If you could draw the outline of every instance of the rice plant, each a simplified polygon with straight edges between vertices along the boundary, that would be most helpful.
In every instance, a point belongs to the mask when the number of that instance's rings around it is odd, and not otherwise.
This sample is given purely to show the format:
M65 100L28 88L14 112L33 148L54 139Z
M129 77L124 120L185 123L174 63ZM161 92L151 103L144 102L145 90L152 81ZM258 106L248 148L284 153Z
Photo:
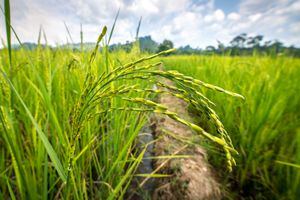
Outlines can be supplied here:
M245 96L246 101L237 101L233 99L228 99L221 95L215 95L208 91L200 90L205 96L213 101L217 106L211 105L218 114L218 118L213 120L221 119L233 141L232 142L240 154L237 158L237 166L232 174L223 174L222 177L227 177L224 184L227 185L228 195L232 198L237 198L241 196L245 198L280 199L297 199L300 195L300 172L298 166L300 162L299 158L300 152L300 134L299 129L300 125L299 116L300 105L299 92L300 62L298 58L258 56L244 57L210 56L172 56L163 59L166 69L171 70L176 70L187 75L239 92ZM211 159L219 169L222 165L219 159L212 154ZM201 121L201 117L191 109L191 111L198 120ZM222 132L222 126L217 131ZM200 124L207 124L205 121Z
M0 152L1 156L0 169L0 198L23 199L55 199L59 198L84 199L92 198L101 199L122 199L138 166L142 159L144 151L137 153L135 149L137 135L147 120L149 113L158 113L169 117L189 127L206 140L211 142L224 152L229 172L236 163L234 157L237 153L227 133L215 112L210 106L213 102L199 91L203 89L220 92L239 98L244 98L240 95L182 74L175 71L163 71L157 67L163 64L156 57L173 52L174 48L154 55L142 55L136 51L128 53L121 50L114 53L108 52L108 43L105 43L107 28L103 28L93 51L74 52L69 49L53 49L48 46L41 47L42 27L40 31L38 48L34 50L23 49L17 50L10 49L10 29L21 44L18 36L9 22L9 1L6 1L5 11L7 31L7 48L1 49L0 104ZM209 132L198 125L182 118L162 105L155 102L153 97L166 91L153 88L154 83L169 89L169 93L190 103L193 108L207 116L218 129L214 132ZM180 88L167 86L160 82L161 78L166 78L176 83L180 84ZM44 33L44 42L48 43ZM71 39L70 33L66 24L65 25ZM112 28L108 41L112 36Z

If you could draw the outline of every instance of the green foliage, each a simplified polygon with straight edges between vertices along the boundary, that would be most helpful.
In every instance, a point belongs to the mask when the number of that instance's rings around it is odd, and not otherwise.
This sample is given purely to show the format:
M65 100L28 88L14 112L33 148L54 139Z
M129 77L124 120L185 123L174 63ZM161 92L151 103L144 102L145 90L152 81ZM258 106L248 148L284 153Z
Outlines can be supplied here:
M139 40L140 48L142 52L154 53L157 52L158 48L158 43L157 43L153 40L152 40L151 36L143 36L145 37L140 37Z
M13 79L6 76L9 69L9 57L7 51L2 50L1 55L0 100L0 133L0 154L2 158L0 164L0 189L4 198L29 199L52 198L79 199L89 198L104 199L122 199L143 156L143 151L139 155L135 150L135 146L137 135L147 119L147 113L152 112L166 115L181 123L185 124L212 143L219 149L224 152L224 158L229 170L235 165L234 156L236 152L230 139L215 115L214 111L209 108L210 101L197 90L201 88L225 93L232 96L241 97L239 95L173 71L163 71L156 69L161 63L156 61L156 57L171 53L174 49L139 58L135 50L128 53L122 50L112 54L107 51L107 46L102 47L102 52L98 51L107 30L105 26L98 38L93 51L81 52L74 52L69 49L52 49L47 46L30 50L23 48L17 51L12 51L15 59L14 64ZM192 102L195 109L200 111L207 110L208 115L214 116L214 124L221 129L211 132L206 131L200 126L183 119L175 113L169 111L165 106L153 102L154 95L161 93L159 89L150 89L162 77L181 83L182 89L178 90L174 89L169 93L188 102ZM11 94L16 96L15 102L10 101Z
M10 8L10 1L8 0L4 0L4 9L5 21L6 31L7 43L9 58L10 66L12 63L10 62L12 62L11 45L11 25Z
M174 47L173 42L169 40L165 39L158 47L158 52L168 50L166 49L170 49Z
M225 98L221 95L216 96L208 91L198 90L218 105L216 107L212 106L215 109L232 139L233 144L237 149L240 154L237 158L237 166L233 170L233 174L229 176L222 174L227 178L224 185L232 185L228 189L233 191L247 199L260 199L297 199L300 195L300 173L299 169L300 159L300 98L299 94L300 88L299 82L300 72L300 60L284 57L257 57L259 56L245 57L207 56L173 56L162 59L167 69L172 70L177 70L182 73L238 92L244 95L246 99L244 103L231 99L225 102ZM220 168L219 159L211 154L211 160ZM203 114L198 112L193 112L199 119L203 119ZM210 130L214 127L207 126L205 120L202 124L206 125L206 130ZM241 197L231 196L235 199ZM230 192L229 195L235 195Z

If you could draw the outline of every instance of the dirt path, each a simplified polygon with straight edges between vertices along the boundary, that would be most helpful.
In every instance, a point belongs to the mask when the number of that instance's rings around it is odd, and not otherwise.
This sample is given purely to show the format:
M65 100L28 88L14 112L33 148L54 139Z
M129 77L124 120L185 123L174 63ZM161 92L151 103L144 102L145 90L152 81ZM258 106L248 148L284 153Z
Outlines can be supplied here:
M175 154L180 155L189 155L189 157L181 158L173 158L166 161L166 159L159 159L154 161L154 169L159 168L161 169L156 173L168 174L172 177L164 178L158 178L156 186L152 199L159 200L174 200L176 199L181 200L186 199L190 200L217 199L221 199L220 186L215 177L212 169L209 165L206 158L206 152L202 147L189 145L178 138L185 138L190 139L195 136L195 133L191 131L188 127L173 120L168 117L156 115L155 124L154 137L158 140L154 144L154 152L155 156L167 156ZM168 109L177 113L183 118L191 120L191 119L187 110L187 103L182 100L167 94L159 95L158 102L168 107ZM174 84L168 80L164 80L164 83L168 85Z

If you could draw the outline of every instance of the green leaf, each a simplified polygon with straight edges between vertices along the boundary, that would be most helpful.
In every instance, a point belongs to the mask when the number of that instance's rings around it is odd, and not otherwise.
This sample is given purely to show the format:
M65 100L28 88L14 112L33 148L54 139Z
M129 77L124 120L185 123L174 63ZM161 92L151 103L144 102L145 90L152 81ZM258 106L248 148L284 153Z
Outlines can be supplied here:
M6 30L7 44L9 56L9 60L10 66L12 61L11 50L11 29L10 25L11 20L10 15L10 1L8 0L4 0L4 8L5 20Z
M10 86L12 90L15 94L17 98L21 103L25 110L28 116L32 122L39 136L42 141L45 148L51 160L61 179L65 182L66 182L67 178L66 174L62 165L56 153L48 139L36 121L20 95L19 94L11 82L7 77L5 73L1 70L2 75Z

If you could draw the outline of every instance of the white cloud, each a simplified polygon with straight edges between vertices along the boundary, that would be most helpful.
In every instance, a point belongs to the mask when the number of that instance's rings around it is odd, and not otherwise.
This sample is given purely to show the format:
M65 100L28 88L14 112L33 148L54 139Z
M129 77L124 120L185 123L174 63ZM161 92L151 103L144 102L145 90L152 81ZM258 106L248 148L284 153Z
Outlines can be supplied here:
M295 0L279 0L275 1L261 0L245 0L240 4L238 13L242 16L237 25L236 30L240 30L242 32L265 35L266 39L278 39L284 42L285 44L290 45L294 44L300 46L299 37L300 31L296 31L298 35L297 35L289 27L293 27L297 26L297 22L300 20L299 16L300 8L300 2ZM243 23L244 27L241 27Z
M159 14L159 9L155 3L150 1L144 0L139 0L141 1L136 1L130 6L129 6L128 10L132 13L137 13L141 15L155 15Z
M228 14L228 19L231 20L235 21L240 19L240 15L235 12L231 12L233 13Z
M257 13L252 15L251 15L248 17L251 22L254 22L260 19L262 15L263 14Z
M65 21L71 32L74 41L79 42L80 23L83 23L84 41L91 42L95 41L104 24L110 27L119 8L120 12L112 42L123 42L134 39L136 29L140 16L143 16L142 25L140 31L141 36L150 34L156 40L160 42L165 38L171 39L176 46L189 44L194 47L204 47L211 44L216 44L216 39L226 43L239 33L263 34L269 39L277 38L288 44L293 44L300 45L299 39L300 35L299 25L300 1L292 0L279 0L275 1L263 0L244 0L239 3L237 10L225 14L224 8L216 8L213 0L97 0L50 0L46 1L34 0L16 0L11 2L12 12L12 25L16 30L22 41L31 41L35 42L37 40L39 27L42 24L46 32L48 40L51 44L60 43L65 43L67 35L63 22ZM4 29L0 28L0 36L3 38L5 34ZM4 26L3 20L0 24L3 28ZM2 6L4 1L0 1Z
M214 13L214 16L217 21L223 21L225 17L224 13L221 9L217 9Z
M289 28L290 29L292 33L299 34L300 32L300 22L296 22L298 23L292 24L290 25Z
M207 14L204 18L204 22L210 23L212 22L219 21L223 21L225 17L225 16L224 12L220 9L215 10L213 13Z

